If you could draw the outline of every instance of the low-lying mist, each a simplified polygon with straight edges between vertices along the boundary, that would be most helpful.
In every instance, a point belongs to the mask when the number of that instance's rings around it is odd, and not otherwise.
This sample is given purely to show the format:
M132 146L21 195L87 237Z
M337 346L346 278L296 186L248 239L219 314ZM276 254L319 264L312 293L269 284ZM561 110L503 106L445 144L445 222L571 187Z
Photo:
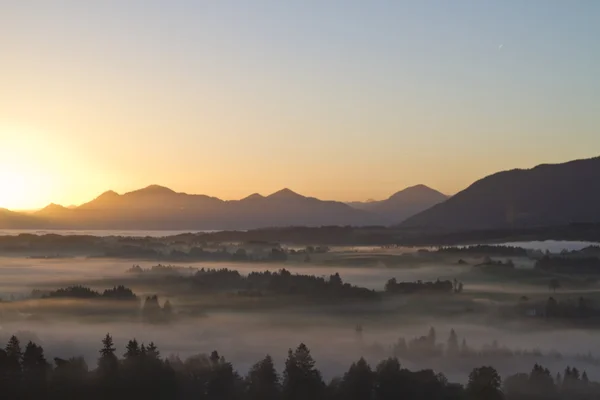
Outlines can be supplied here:
M390 277L402 281L432 281L438 279L459 279L465 282L465 292L451 301L442 296L401 296L380 302L360 304L329 304L306 306L282 303L279 307L240 309L227 303L228 296L170 297L175 309L196 303L203 312L161 324L146 323L135 315L109 310L110 318L105 315L93 316L93 307L107 309L106 303L90 307L88 302L77 300L28 298L33 289L56 289L69 284L86 285L101 291L116 282L127 285L142 297L158 291L153 287L146 287L125 271L135 263L147 268L157 263L139 260L88 259L82 258L52 259L2 258L0 264L0 297L6 300L13 298L21 301L0 303L1 310L23 313L22 318L0 322L0 340L4 343L14 333L23 341L33 340L44 346L48 359L83 355L92 369L96 364L102 339L107 332L114 337L118 354L123 354L126 342L133 338L146 343L154 341L164 356L177 355L182 358L217 350L242 373L267 354L272 355L278 368L282 368L288 350L303 342L308 346L325 378L329 379L342 373L361 356L374 365L383 358L394 355L394 346L402 336L407 340L425 335L434 326L438 343L444 346L452 329L476 351L490 346L505 347L516 353L510 356L490 352L464 357L417 355L400 358L403 365L409 369L432 368L447 375L450 380L464 383L470 370L481 365L493 365L503 375L529 371L534 363L541 363L555 373L570 365L586 371L591 379L600 380L600 363L593 357L600 346L600 339L593 328L543 325L520 320L506 321L493 314L476 314L470 309L482 303L484 310L492 310L502 305L515 303L523 294L548 298L548 288L534 277L515 281L473 270L472 265L457 265L455 261L443 263L423 263L401 267L371 266L351 266L276 262L264 263L184 263L181 267L234 269L245 275L255 271L277 271L284 268L294 273L328 277L337 272L345 282L381 292ZM32 304L38 309L49 310L47 315L35 318L25 313ZM593 285L585 290L590 294L599 289Z
M325 377L331 378L343 372L350 364L362 356L374 364L381 359L393 355L393 346L400 337L411 338L426 335L430 325L435 327L439 343L445 343L452 328L460 338L465 338L471 348L476 349L491 345L494 341L513 350L541 351L542 355L503 357L476 357L457 359L432 358L401 359L402 364L412 369L433 367L455 381L463 381L471 369L484 364L492 364L503 374L529 370L534 363L541 363L555 372L561 371L568 365L575 365L587 371L591 379L600 379L600 367L593 359L586 360L576 355L586 355L600 345L600 340L595 332L581 329L566 329L547 331L525 331L516 326L503 329L443 320L425 322L381 321L370 322L360 321L364 330L359 334L350 320L333 319L325 315L310 315L298 313L228 313L222 312L195 319L190 319L165 325L153 325L140 322L97 323L83 324L70 321L25 321L0 324L0 340L5 342L11 334L16 334L24 341L33 340L43 345L49 358L56 356L65 357L83 355L90 366L95 366L102 337L108 332L114 337L119 353L123 352L126 341L135 338L141 342L155 341L163 355L178 355L183 359L195 354L217 350L243 372L266 354L271 354L281 369L288 349L304 342L310 348ZM554 356L553 352L559 352L563 357Z
M134 264L148 267L157 263L149 261L97 258L33 259L0 257L0 275L3 279L0 283L0 296L16 294L42 286L60 285L65 283L82 284L90 281L114 277L122 278L125 271ZM382 266L354 267L332 266L313 263L308 265L300 263L296 264L272 262L267 263L203 262L192 262L178 265L195 268L226 268L238 270L241 274L247 274L254 271L277 271L283 268L289 269L294 273L321 276L328 276L337 272L342 276L345 282L373 289L381 290L387 280L393 277L400 281L449 279L469 269L459 265L419 265L418 267L394 268Z

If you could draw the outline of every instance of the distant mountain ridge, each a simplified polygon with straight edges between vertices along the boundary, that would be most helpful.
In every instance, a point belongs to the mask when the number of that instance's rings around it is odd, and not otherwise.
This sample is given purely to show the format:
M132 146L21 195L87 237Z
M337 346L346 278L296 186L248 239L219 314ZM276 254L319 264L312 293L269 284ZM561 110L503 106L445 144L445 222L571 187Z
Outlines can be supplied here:
M30 215L25 215L7 210L0 214L0 228L25 229L35 228L72 229L139 229L168 230L249 229L280 226L365 225L382 224L386 222L379 216L362 210L355 209L341 202L320 200L315 198L303 196L287 188L265 196L254 194L240 200L222 200L218 198L204 195L178 193L164 186L151 185L141 189L122 194L111 191L104 192L94 199L77 207L68 208L52 204Z
M456 230L514 228L559 225L574 223L591 223L600 222L600 157L578 160L558 164L543 164L530 169L517 169L496 173L479 180L447 200L407 219L399 226L409 228Z
M205 195L178 193L166 187L155 185L123 194L109 191L82 205L68 208L53 204L33 213L20 213L0 208L0 229L86 229L147 230L239 230L269 227L343 225L397 225L401 228L450 231L539 227L575 223L600 223L600 157L558 164L543 164L530 169L517 169L495 173L477 181L456 195L449 197L424 185L417 185L403 190L381 201L343 203L338 201L325 201L301 195L289 189L283 189L267 196L256 193L239 200L225 200Z
M36 217L26 213L21 213L8 210L4 208L0 208L0 229L25 229L44 228L43 221L41 221Z
M379 201L371 200L364 202L352 202L348 204L355 208L375 213L382 216L391 223L399 223L416 214L446 200L448 196L427 186L421 184L406 188L392 195L387 199Z
M55 204L51 204L31 214L24 215L7 210L4 216L0 213L0 229L5 227L29 229L33 228L56 229L141 229L164 230L251 229L267 227L298 226L348 225L362 226L369 225L389 225L400 221L445 197L438 192L421 185L400 191L386 200L350 205L336 201L327 201L305 196L285 188L265 196L255 193L239 200L224 200L206 195L179 193L163 186L151 185L144 188L121 194L109 190L90 201L76 207L65 207Z

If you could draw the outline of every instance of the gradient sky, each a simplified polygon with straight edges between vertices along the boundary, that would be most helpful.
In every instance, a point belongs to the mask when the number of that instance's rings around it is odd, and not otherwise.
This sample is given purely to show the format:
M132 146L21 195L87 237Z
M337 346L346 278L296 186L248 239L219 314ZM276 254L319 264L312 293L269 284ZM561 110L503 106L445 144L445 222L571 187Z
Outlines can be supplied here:
M210 194L227 199L240 198L257 191L266 194L284 187L319 198L346 200L381 199L406 186L423 183L452 195L489 172L600 155L600 0L460 1L207 1L58 1L0 0L0 207L23 209L41 207L51 202L67 205L82 203L109 189L123 192L156 183L181 191Z

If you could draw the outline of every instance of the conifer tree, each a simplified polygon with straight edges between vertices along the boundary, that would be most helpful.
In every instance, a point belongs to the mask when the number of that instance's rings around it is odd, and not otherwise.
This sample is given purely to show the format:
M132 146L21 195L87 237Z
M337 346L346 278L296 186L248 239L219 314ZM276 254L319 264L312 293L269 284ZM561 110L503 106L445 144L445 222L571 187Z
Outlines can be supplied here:
M349 369L344 375L340 384L340 394L344 399L353 400L363 400L371 398L374 387L374 374L370 367L363 357L357 362L352 364Z
M325 387L320 371L315 368L315 362L311 355L309 350L305 344L301 343L295 351L289 350L285 366L283 377L283 399L290 400L319 399L323 392Z
M105 337L102 341L103 346L99 351L101 355L98 361L98 367L97 371L100 376L104 378L113 378L116 376L118 368L118 359L115 353L116 349L114 346L114 342L112 337L108 332Z
M450 356L455 356L460 353L458 352L460 351L458 342L458 338L454 330L455 329L451 329L447 344L447 354Z
M278 399L280 394L279 379L271 356L267 355L264 359L255 364L250 370L247 377L248 393L248 400L273 400Z

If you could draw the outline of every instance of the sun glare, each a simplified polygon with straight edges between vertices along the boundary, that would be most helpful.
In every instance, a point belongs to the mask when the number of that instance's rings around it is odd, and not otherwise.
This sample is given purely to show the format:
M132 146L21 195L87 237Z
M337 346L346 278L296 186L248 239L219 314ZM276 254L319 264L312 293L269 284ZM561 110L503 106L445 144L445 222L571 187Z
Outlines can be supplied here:
M4 170L0 172L0 208L6 208L14 210L22 210L31 208L36 206L34 188L26 182L30 179L20 174L12 172L8 170Z
M3 134L0 141L0 208L7 208L11 210L26 210L38 208L44 206L44 197L52 186L52 182L49 165L42 149L42 144L36 136L28 133L17 134Z

